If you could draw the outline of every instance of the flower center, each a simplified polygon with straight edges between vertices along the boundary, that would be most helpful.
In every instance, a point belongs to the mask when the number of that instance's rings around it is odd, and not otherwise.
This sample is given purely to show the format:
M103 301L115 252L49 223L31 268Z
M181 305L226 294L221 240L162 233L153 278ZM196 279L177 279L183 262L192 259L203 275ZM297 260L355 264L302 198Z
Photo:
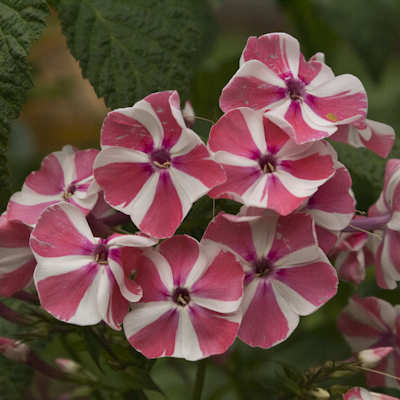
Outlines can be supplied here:
M100 264L106 264L108 263L107 259L108 255L108 247L107 245L103 243L99 243L96 247L94 252L95 258L95 262L99 263Z
M305 84L299 79L289 79L286 84L289 95L292 100L297 102L304 101L303 97L305 93Z
M64 194L63 196L66 201L67 201L72 197L75 192L77 188L76 188L75 184L71 183L68 187L68 188L64 190Z
M255 266L255 276L258 277L265 277L270 274L272 268L271 267L268 261L259 261Z
M188 305L190 301L190 295L189 291L186 288L178 287L173 291L172 295L172 299L175 303L179 305L184 306Z
M263 156L259 159L259 164L264 173L271 173L275 171L276 169L276 161L274 157L268 154Z
M171 163L171 159L169 153L164 149L157 149L151 154L150 159L152 161L155 166L161 169L167 169L170 167Z

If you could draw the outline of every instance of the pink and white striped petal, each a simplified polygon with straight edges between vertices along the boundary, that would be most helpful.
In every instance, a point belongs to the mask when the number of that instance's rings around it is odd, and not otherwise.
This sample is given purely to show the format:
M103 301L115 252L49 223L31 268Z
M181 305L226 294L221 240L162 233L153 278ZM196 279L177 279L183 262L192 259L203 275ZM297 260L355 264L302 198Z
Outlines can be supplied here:
M126 255L124 251L125 246L136 247L137 251L128 253L136 257L158 241L145 236L133 235L114 235L107 239L94 237L82 213L73 205L66 203L61 203L52 206L43 211L31 236L31 247L38 264L34 276L36 286L42 306L56 318L69 323L79 325L93 325L103 320L112 328L118 330L129 308L129 301L138 301L142 295L142 290L137 284L129 279L132 268L131 264L125 267L124 262Z
M175 236L164 241L152 252L143 253L138 259L135 280L143 289L143 296L139 303L131 304L132 311L124 318L124 331L131 345L149 358L169 356L195 360L222 353L231 345L236 336L241 318L240 305L243 293L243 282L244 274L240 264L231 253L223 251L220 246L203 246L194 239L186 236Z
M29 227L21 223L10 222L7 218L5 212L0 218L0 295L4 297L8 297L28 286L33 281L33 273L36 266L36 261L30 248L29 241L31 230Z

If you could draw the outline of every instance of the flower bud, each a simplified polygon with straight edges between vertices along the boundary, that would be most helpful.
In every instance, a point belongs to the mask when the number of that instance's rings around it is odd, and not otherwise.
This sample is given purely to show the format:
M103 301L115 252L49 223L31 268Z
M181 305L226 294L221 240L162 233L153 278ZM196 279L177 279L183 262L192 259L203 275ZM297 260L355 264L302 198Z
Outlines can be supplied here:
M56 358L55 361L59 368L64 372L73 375L75 375L82 370L82 366L74 361L69 359L60 358Z
M0 337L0 351L5 357L14 361L22 363L26 363L29 355L31 351L27 345L11 339Z
M317 388L310 390L308 394L312 397L319 400L326 400L330 398L330 396L329 392L324 389L317 387L319 388Z
M365 368L373 368L377 366L385 357L393 351L393 347L381 347L379 348L367 349L359 352L357 357L360 362L361 360L361 366Z
M190 101L186 101L185 103L185 107L183 108L182 112L186 126L190 129L194 126L195 120L195 115L194 110L192 106Z

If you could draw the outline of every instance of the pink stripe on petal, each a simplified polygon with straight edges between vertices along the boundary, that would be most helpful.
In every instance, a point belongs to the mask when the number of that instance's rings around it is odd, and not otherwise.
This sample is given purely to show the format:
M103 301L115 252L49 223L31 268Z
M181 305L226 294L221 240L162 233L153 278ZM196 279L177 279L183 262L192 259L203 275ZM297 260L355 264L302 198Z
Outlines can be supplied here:
M4 214L0 216L0 248L20 248L29 247L29 241L31 229L24 224L20 223L14 223L8 220L7 216Z
M136 265L137 267L137 271L135 276L134 281L137 284L142 288L143 292L143 296L140 301L143 303L166 301L170 298L170 288L167 288L163 282L160 277L159 272L154 262L144 254L142 256L138 257Z
M94 175L96 180L103 189L104 191L105 200L112 206L120 206L119 208L125 208L125 206L130 204L140 191L144 185L154 172L149 164L135 163L113 163L94 169ZM129 182L129 185L121 185L121 182ZM118 176L118 180L114 178Z
M292 289L304 299L316 307L316 308L325 303L336 294L338 282L337 276L334 268L327 262L320 261L296 267L288 268L281 268L277 269L273 279L280 281ZM304 315L299 309L301 305L289 300L290 293L285 293L279 289L281 293L289 302L297 313ZM312 313L315 309L310 311Z
M278 304L277 300L270 281L265 279L259 281L255 294L246 311L243 317L241 325L238 333L238 337L247 344L254 347L260 347L265 349L273 346L286 339L290 334L293 328L290 328L287 316L298 321L298 317L292 310L290 314L291 307L287 304L283 306L285 310L282 310L282 305ZM298 322L294 321L293 325L297 325Z
M74 154L73 158L74 160L76 175L76 182L79 182L93 175L93 167L94 161L98 154L99 154L99 150L93 149L88 149L86 150L80 151ZM84 185L79 185L80 189L82 189Z
M206 187L211 188L225 181L226 177L222 167L216 162L210 159L209 160L210 154L205 146L199 145L188 153L182 156L176 157L173 160L172 166L182 172L202 182Z
M154 93L144 98L152 107L160 121L162 121L162 125L164 132L164 137L162 143L162 147L166 149L170 149L177 143L181 136L183 128L177 121L172 112L172 106L180 110L180 102L178 93L175 91L166 91ZM182 121L183 123L183 116Z
M177 235L161 243L157 248L158 252L167 260L171 268L173 276L173 285L178 286L185 285L187 279L200 255L200 244L194 239L186 235Z
M2 274L0 264L0 295L4 297L9 297L18 291L22 290L26 287L32 282L33 278L33 274L37 263L34 258L20 266L14 271Z
M280 168L286 171L296 178L308 180L324 180L329 178L329 176L333 174L335 170L332 158L330 155L322 155L315 153L303 158L295 160L285 160L280 163Z
M367 124L371 129L372 133L370 140L366 140L361 136L360 138L365 147L373 151L382 157L386 158L392 149L394 143L395 137L395 133L393 128L385 124L380 123L375 121L366 120Z
M12 196L8 204L7 213L7 217L12 221L22 221L26 224L32 226L36 224L38 218L43 210L48 207L59 202L63 201L60 194L60 201L55 200L41 203L34 205L25 205L17 203L12 200Z
M333 232L323 227L316 224L315 227L317 237L318 245L322 250L325 254L328 254L329 252L337 242L339 235L339 233Z
M292 126L294 130L294 136L293 138L297 143L301 144L306 142L319 140L324 138L330 136L330 131L326 128L321 126L320 128L316 129L313 128L305 121L300 104L296 102L292 101L290 105L284 116L284 117ZM287 132L290 136L293 132Z
M135 349L143 354L148 358L155 358L165 356L173 356L175 349L175 345L179 319L179 312L174 309L166 312L153 322L145 326L136 333L128 337L129 342ZM130 314L126 317L129 318ZM126 322L124 324L125 327Z
M113 111L108 114L103 123L103 126L101 132L101 146L117 146L144 152L148 152L152 149L154 144L152 135L150 133L147 128L135 119L117 111Z
M260 110L265 108L272 104L285 99L287 90L286 88L280 87L252 76L238 76L234 75L230 82L225 87L222 92L219 103L222 110L225 112L241 107L248 107L256 110Z
M215 258L198 281L192 285L191 292L198 297L212 299L229 302L238 300L243 294L242 282L244 277L244 273L240 263L236 260L235 256L231 253L221 251Z
M222 245L242 258L250 263L257 260L258 258L256 250L254 246L251 227L247 222L241 223L234 223L225 218L223 211L210 222L203 236L203 238Z
M189 316L197 336L201 352L203 353L203 357L207 357L214 354L220 354L225 352L235 339L239 328L239 323L230 321L225 316L216 313L194 304L189 306L190 307Z
M41 304L46 310L58 319L68 322L76 313L82 299L93 283L98 273L98 263L91 262L83 267L65 274L54 276L36 282L36 284ZM96 297L91 300L96 303Z
M290 139L286 132L285 132L277 125L265 116L263 117L264 133L265 139L267 146L267 151L269 154L276 155L282 148L287 142Z
M209 148L214 152L221 150L247 158L254 159L258 159L261 155L260 149L259 149L254 141L246 120L240 109L234 109L220 118L218 122L211 128L208 144Z
M30 245L33 251L42 257L59 257L73 255L91 255L96 245L93 243L77 229L76 225L71 220L67 214L57 204L42 213L40 218L36 227L32 232ZM86 222L82 214L82 219Z
M62 167L60 163L55 154L52 153L43 159L40 170L31 173L27 178L25 182L27 186L37 193L44 195L56 195L62 192L65 185L64 178L64 172ZM57 153L62 153L65 158L71 157L65 153L59 152Z
M182 221L184 216L182 210L181 198L179 197L168 172L168 171L160 173L155 195L153 201L139 225L139 229L151 236L158 238L164 238L171 237L179 226Z

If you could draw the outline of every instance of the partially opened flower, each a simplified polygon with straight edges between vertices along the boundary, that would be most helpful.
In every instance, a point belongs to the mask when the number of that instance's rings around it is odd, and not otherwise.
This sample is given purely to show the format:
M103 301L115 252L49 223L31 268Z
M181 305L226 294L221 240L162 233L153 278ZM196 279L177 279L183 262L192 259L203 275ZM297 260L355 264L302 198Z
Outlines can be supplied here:
M67 202L72 204L79 208L84 215L88 215L96 203L97 199L97 194L100 189L94 179L93 172L93 163L99 151L94 149L78 151L69 147L64 151L60 151L52 153L43 159L40 170L31 173L27 178L20 192L17 192L12 195L8 204L7 213L8 220L22 222L33 227L36 223L38 217L43 210L50 205L62 202Z
M298 41L290 35L283 33L271 33L258 37L250 37L244 50L240 62L240 68L223 90L220 100L220 106L224 113L239 107L249 107L255 110L266 111L273 121L275 116L283 118L288 123L280 125L292 139L299 143L317 140L332 135L337 129L336 125L340 124L355 123L357 127L364 129L367 109L367 98L365 90L358 78L348 74L335 77L331 69L316 57L307 62L300 52L300 46Z
M338 319L337 325L339 330L344 336L354 353L358 353L363 350L368 349L373 349L385 347L392 347L394 350L388 353L374 369L382 374L375 373L366 371L367 379L367 385L375 387L379 386L392 387L400 389L400 381L392 377L395 376L400 377L400 351L399 347L400 337L400 305L393 306L389 303L381 299L374 297L361 298L355 294L350 300L348 305L344 308Z
M236 336L241 318L240 304L242 299L244 274L240 264L231 253L223 251L218 245L203 246L190 236L175 236L162 242L155 251L142 254L137 260L137 272L134 281L143 288L143 296L140 302L131 304L132 310L124 319L124 331L131 345L149 358L168 356L183 358L190 360L198 360L212 355L224 353L233 342Z
M364 129L359 129L355 126L351 124L339 125L337 131L329 139L346 143L356 147L363 147L368 148L382 157L387 157L393 146L395 138L395 134L394 130L391 126L378 122L366 119Z
M211 151L215 153L215 160L222 164L227 176L227 180L210 191L209 196L216 198L230 198L238 201L248 206L272 209L282 215L286 215L293 211L305 200L317 191L318 187L324 184L335 172L334 163L330 151L325 142L319 141L300 145L295 142L277 125L263 114L248 108L238 108L227 113L212 127L208 144Z
M243 217L221 213L210 222L202 240L203 244L216 243L235 254L241 262L245 272L245 290L242 304L243 318L238 334L239 338L249 345L268 348L285 340L298 325L300 315L308 315L315 311L336 294L338 281L335 270L317 244L312 216L302 213L296 213L285 217L279 216Z
M62 321L78 325L93 325L102 320L114 329L118 330L129 308L129 301L136 302L142 297L142 289L130 279L133 261L145 250L156 243L155 239L144 236L115 234L105 239L94 237L85 218L78 208L68 203L61 203L47 208L41 215L31 237L31 246L38 263L34 276L36 286L41 304L53 316ZM130 260L127 264L124 259Z
M29 241L31 232L31 228L21 223L12 222L8 220L6 214L0 215L0 295L4 297L8 297L28 286L33 280L33 273L36 265L36 261L29 245Z
M400 160L394 159L390 159L387 163L385 173L384 188L377 202L368 210L368 216L378 218L381 222L381 226L374 231L378 234L384 232L383 238L373 237L373 244L375 256L375 267L377 283L381 287L387 289L394 289L397 285L396 281L400 281Z
M199 137L191 130L186 127L180 108L179 96L176 91L155 93L136 103L133 107L114 110L106 118L102 127L101 138L102 150L96 160L94 172L96 180L104 190L106 201L116 209L131 216L132 221L144 232L154 237L163 238L172 236L192 206L193 202L205 194L214 186L225 181L226 177L220 165L211 159L210 153Z
M394 397L379 393L371 392L364 388L360 387L354 387L349 390L346 394L343 394L343 400L398 400L398 398L394 398Z

